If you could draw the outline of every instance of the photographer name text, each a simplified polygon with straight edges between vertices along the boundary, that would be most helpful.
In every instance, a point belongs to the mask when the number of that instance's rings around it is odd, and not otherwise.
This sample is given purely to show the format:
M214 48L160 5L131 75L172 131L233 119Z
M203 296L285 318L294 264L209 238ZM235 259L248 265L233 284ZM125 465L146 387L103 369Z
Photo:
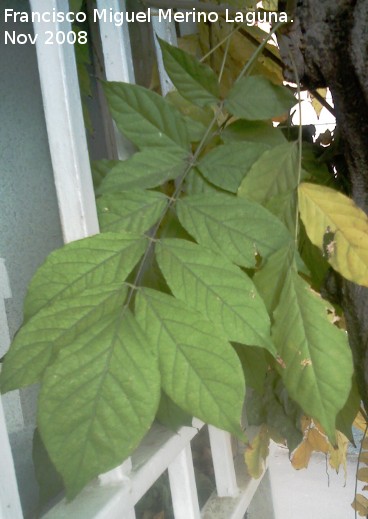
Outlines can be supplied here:
M221 19L228 23L244 23L251 26L261 23L288 23L287 13L283 12L234 11L226 8L222 14L215 11L200 11L195 8L184 11L176 11L172 9L155 9L149 8L145 11L129 12L117 11L110 9L94 9L92 15L92 22L110 23L117 27L130 23L150 23L155 17L160 22L174 22L178 23L189 22L207 22L215 23ZM4 17L5 23L33 23L38 25L36 33L19 32L13 29L4 31L4 44L36 44L42 30L45 34L42 43L47 44L76 44L74 43L85 44L88 40L88 32L83 30L73 31L71 29L65 32L61 27L56 29L57 25L66 22L71 24L88 22L86 12L60 11L55 9L41 12L35 11L29 13L25 11L18 11L9 8L4 10Z

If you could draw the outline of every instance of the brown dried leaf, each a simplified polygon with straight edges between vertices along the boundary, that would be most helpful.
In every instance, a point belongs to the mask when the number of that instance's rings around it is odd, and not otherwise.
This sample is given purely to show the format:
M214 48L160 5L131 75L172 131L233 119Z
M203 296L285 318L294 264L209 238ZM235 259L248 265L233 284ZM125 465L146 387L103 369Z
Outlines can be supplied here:
M360 516L366 516L368 512L368 499L362 495L360 494L356 494L356 496L351 506L357 511Z
M307 468L312 453L312 449L310 443L304 439L303 441L297 448L294 452L292 458L291 462L293 467L298 470L305 468Z
M362 482L368 483L368 467L363 467L358 470L357 477L359 481L364 481Z

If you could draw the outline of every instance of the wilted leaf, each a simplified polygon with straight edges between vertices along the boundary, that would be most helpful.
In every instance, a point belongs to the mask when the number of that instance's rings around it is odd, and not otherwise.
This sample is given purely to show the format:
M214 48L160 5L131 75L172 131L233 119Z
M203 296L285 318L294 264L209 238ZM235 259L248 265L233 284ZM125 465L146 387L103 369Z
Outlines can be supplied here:
M269 452L269 445L270 437L268 432L267 427L262 427L259 432L248 447L245 452L245 460L249 474L255 479L257 479L261 477L265 469L265 465Z

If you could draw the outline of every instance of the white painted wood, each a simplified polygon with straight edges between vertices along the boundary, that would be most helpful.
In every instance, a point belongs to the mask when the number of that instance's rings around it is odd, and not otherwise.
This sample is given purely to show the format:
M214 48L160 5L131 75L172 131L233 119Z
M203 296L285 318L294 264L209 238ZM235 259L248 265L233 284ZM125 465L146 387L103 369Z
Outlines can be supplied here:
M0 519L20 519L23 517L20 502L14 466L3 409L2 398L0 395ZM10 337L5 306L5 300L11 298L11 290L4 259L0 258L0 358L6 353L10 344ZM24 423L18 390L6 395L7 399L10 397L14 406L14 416L12 428L21 428Z
M135 78L128 26L126 22L120 27L115 26L115 24L101 18L99 21L100 32L104 58L104 65L107 81L119 81L131 83L135 83ZM99 13L104 9L112 13L126 13L126 6L125 0L97 0L96 5Z
M237 495L239 491L236 478L231 441L231 435L228 433L212 426L208 426L211 448L213 462L216 482L217 493L219 497L232 497Z
M125 22L120 28L114 24L100 17L99 24L105 75L107 81L114 81L131 83L135 83L135 75L132 56L128 23ZM122 160L129 158L132 154L134 150L134 146L120 133L113 120L113 137L118 158ZM126 4L125 0L97 0L96 4L98 13L102 13L104 9L109 13L123 13L125 19L126 8Z
M8 436L6 428L5 417L3 411L2 403L0 398L0 519L22 519L23 517L19 496L15 472L11 450Z
M193 463L191 447L188 443L185 447L168 467L171 493L174 515L175 519L200 519L200 514L196 484L194 473Z
M71 31L70 23L34 22L34 31L38 38L36 44L39 71L48 136L64 240L68 242L98 233L99 231L87 146L80 96L74 50L72 45L45 45L46 31ZM31 10L42 12L56 10L65 12L69 10L68 0L30 0Z
M162 94L164 96L169 92L174 89L174 87L171 81L164 68L161 50L156 36L157 36L166 41L172 45L177 45L177 38L176 34L175 23L167 20L163 20L159 21L156 10L151 9L152 17L152 24L158 68L161 86Z
M214 493L204 506L201 512L202 519L243 519L244 515L247 510L262 479L266 469L266 467L261 477L257 480L250 477L246 469L244 461L244 447L234 460L236 477L238 483L239 491L238 495L233 497L218 497L216 493Z

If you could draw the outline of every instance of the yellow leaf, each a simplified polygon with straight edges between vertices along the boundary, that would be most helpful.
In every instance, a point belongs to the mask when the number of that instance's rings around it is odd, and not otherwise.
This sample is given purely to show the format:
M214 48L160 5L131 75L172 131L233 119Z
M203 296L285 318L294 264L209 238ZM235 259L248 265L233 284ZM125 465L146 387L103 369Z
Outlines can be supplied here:
M368 512L368 499L366 498L362 495L361 494L357 494L351 506L357 511L360 516L366 516Z
M358 480L362 481L366 483L368 483L368 467L363 467L359 469L357 475Z
M307 440L310 445L312 451L315 451L327 453L328 452L330 448L330 444L327 439L327 437L320 432L319 431L316 427L314 427L309 430L307 437Z
M306 183L302 183L299 187L299 210L308 235L313 244L319 247L333 268L349 280L361 285L368 286L368 219L366 214L348 197L330 188L324 186Z
M366 451L362 451L359 458L359 462L362 463L367 464L368 466L368 452Z
M322 110L323 106L317 99L317 98L312 95L311 97L312 99L312 105L315 111L318 119ZM317 89L317 92L326 100L327 88L320 88L322 89Z
M337 473L341 465L342 465L344 469L345 479L346 481L347 473L346 459L347 453L347 449L349 444L349 440L344 434L339 431L336 431L336 446L332 446L330 443L329 458L329 463L332 469L336 470Z
M266 427L262 426L259 432L253 440L250 446L248 446L245 452L245 460L249 473L255 480L262 476L265 466L265 461L269 453L269 443L270 437Z
M291 462L293 467L298 470L303 468L307 468L312 453L312 449L310 443L304 439L303 441L297 448L293 453Z
M364 432L366 428L367 423L365 418L361 412L359 412L356 417L353 423L353 426L359 429Z
M367 450L368 450L368 437L364 437L364 439L362 441L362 449Z

